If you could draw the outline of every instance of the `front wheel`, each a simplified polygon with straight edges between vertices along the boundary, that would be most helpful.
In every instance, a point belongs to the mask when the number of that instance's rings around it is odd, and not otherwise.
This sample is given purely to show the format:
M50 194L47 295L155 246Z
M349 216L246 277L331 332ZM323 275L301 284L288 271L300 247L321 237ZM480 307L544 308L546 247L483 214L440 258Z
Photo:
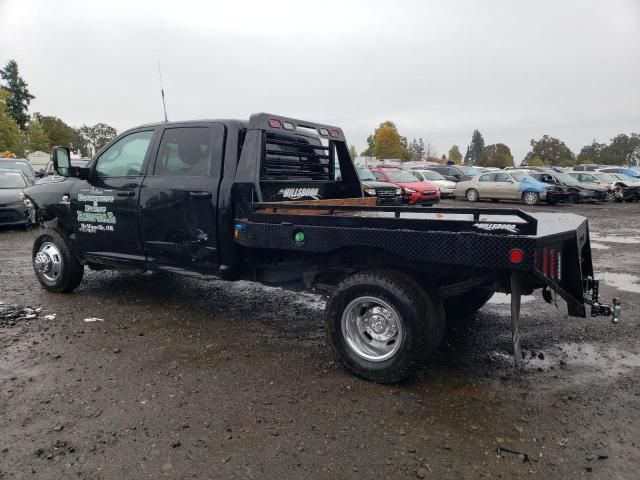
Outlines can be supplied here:
M522 197L523 203L529 206L533 206L538 204L540 200L540 196L537 192L529 191L524 193Z
M479 194L477 190L475 189L469 189L468 191L467 189L466 196L467 200L471 202L475 202L478 201L479 197Z
M377 270L354 274L343 281L333 293L327 304L325 312L325 329L330 343L348 370L352 373L367 380L382 383L396 383L415 375L419 366L437 347L444 329L444 317L442 303L434 296L423 290L415 281L399 272L384 270Z
M35 240L32 251L32 258L34 270L37 278L40 283L46 290L57 293L67 293L73 291L80 283L83 277L84 267L78 260L69 243L57 230L47 230Z

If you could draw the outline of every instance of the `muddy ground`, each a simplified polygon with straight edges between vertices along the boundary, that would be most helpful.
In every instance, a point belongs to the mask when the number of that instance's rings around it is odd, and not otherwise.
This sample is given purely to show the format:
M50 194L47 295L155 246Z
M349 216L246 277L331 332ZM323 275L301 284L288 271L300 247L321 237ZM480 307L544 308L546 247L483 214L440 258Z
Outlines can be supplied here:
M89 271L76 293L65 295L50 294L40 288L31 270L30 249L35 232L0 230L0 302L44 308L37 319L0 323L0 479L29 478L139 479L144 478L422 478L445 479L478 478L637 478L640 461L640 285L636 284L640 270L640 204L603 205L540 207L536 210L575 212L591 218L596 269L607 283L601 290L604 299L619 295L624 305L624 318L617 326L602 318L567 318L565 305L547 305L538 294L523 304L523 345L528 357L524 373L515 373L511 366L508 300L504 295L482 309L472 327L450 331L435 360L413 383L393 387L368 383L346 373L324 340L322 321L323 297L284 291L247 283L205 282L162 275L141 275ZM91 316L104 321L85 322Z

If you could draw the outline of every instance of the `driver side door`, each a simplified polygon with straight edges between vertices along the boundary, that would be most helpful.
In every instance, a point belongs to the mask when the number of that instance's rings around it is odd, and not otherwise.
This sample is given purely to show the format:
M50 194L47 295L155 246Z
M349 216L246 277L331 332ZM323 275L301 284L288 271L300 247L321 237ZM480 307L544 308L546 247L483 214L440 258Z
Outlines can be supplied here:
M139 233L138 216L140 190L156 136L156 128L148 128L129 132L112 143L91 163L89 177L86 182L79 182L71 196L71 209L75 221L77 244L80 251L90 262L93 258L99 263L111 263L135 267L144 265L146 260Z

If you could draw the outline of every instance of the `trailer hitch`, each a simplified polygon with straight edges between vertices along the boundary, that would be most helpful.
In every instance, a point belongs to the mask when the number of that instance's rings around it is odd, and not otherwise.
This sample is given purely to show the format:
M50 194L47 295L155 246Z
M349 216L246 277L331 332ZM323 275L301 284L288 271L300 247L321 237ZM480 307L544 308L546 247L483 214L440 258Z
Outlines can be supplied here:
M603 303L599 302L599 281L592 278L591 276L586 279L586 289L587 294L585 297L585 303L591 306L591 316L593 317L602 316L611 317L613 323L618 323L621 315L621 301L617 298L613 298L611 304Z

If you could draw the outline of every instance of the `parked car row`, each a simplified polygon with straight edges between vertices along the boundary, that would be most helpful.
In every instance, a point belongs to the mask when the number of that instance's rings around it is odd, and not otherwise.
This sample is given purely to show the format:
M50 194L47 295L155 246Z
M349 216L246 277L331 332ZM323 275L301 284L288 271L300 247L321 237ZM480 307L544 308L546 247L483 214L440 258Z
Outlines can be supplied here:
M518 201L530 206L543 202L548 204L610 201L640 201L640 168L624 167L596 166L592 169L571 170L559 167L547 168L529 167L504 169L453 165L430 165L418 166L412 165L409 169L382 166L358 169L363 186L365 196L376 196L380 205L390 204L431 205L443 198L464 198L471 202L483 200L499 201L504 200Z

